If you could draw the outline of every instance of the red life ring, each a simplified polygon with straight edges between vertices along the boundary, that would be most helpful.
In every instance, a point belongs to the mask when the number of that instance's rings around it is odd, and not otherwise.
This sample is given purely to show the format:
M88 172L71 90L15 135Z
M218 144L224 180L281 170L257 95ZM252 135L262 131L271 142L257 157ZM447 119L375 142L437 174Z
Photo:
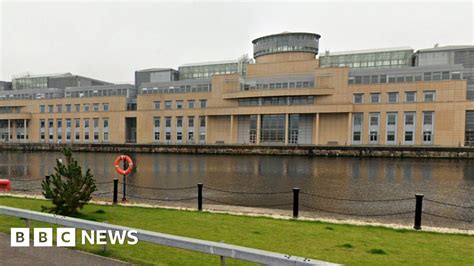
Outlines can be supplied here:
M133 162L131 158L129 156L125 155L122 155L116 158L114 165L115 165L115 169L117 172L118 173L122 175L125 175L130 174L133 168ZM120 162L122 161L124 160L127 162L128 166L128 168L126 169L121 169L120 166Z

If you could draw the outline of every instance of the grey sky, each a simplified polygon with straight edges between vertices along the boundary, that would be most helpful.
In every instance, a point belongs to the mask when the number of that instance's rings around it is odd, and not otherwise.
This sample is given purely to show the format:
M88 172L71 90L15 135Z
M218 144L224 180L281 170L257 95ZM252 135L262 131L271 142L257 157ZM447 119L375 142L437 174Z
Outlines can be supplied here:
M60 3L50 2L32 2L28 3L4 2L0 6L1 29L0 80L10 80L12 75L29 72L34 74L68 72L114 82L133 82L135 70L154 67L177 67L182 64L196 62L235 59L245 53L251 56L252 50L251 40L260 36L287 31L306 31L321 34L320 51L336 51L405 46L410 46L416 49L432 47L436 42L441 45L460 44L473 44L473 2L382 2L338 2L334 3L320 2L289 3L211 2L206 3L186 2L176 3L154 2L124 2L120 3L104 2L93 3L79 2Z

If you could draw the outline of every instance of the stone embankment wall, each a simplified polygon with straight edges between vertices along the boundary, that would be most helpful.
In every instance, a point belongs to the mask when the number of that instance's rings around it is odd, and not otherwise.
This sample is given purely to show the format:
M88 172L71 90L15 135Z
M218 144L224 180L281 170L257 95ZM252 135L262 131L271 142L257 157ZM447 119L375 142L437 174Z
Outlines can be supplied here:
M48 144L43 143L33 144L20 143L10 144L0 144L0 150L33 151L60 151L65 147L69 147L74 151L92 152L143 153L175 153L198 154L219 154L242 155L297 155L314 156L337 157L382 157L405 158L474 158L474 148L468 147L444 147L410 146L301 146L280 146L258 145L161 145L139 144Z

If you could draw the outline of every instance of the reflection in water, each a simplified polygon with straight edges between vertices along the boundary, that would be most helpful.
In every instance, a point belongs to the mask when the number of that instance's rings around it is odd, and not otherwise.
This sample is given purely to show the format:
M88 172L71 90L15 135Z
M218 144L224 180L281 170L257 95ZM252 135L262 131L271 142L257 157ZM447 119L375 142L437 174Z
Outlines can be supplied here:
M361 158L328 158L288 156L244 156L169 154L131 154L137 166L128 179L131 184L148 187L189 187L201 182L210 187L236 191L259 192L291 191L292 187L300 187L304 192L337 197L359 199L379 199L412 197L416 193L423 193L427 197L466 206L474 206L474 164L467 160L418 159ZM30 179L42 177L52 172L55 165L55 159L60 157L60 153L46 152L0 152L0 178L23 179ZM113 163L118 153L85 153L75 153L76 158L83 167L90 167L93 175L99 182L110 181L115 177L122 179L114 170ZM332 207L351 212L364 209L368 207L347 204L343 202L328 202L321 199L308 200L313 206ZM239 198L235 195L212 194L208 190L207 194L232 202L241 202L247 200L262 202L274 202L279 199L269 197L251 198ZM447 214L473 218L464 211L455 209L445 213ZM409 201L401 207L413 208L413 202ZM135 193L159 193L156 191L137 191Z

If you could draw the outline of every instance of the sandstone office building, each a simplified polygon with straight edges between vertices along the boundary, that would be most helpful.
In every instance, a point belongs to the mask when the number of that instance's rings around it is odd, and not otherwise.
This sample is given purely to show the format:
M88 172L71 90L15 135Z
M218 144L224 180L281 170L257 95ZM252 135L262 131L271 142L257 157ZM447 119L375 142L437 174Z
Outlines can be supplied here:
M115 84L67 73L34 76L30 75L17 76L10 82L0 82L0 134L2 142L55 143L220 144L265 145L423 145L455 147L474 144L474 45L437 47L415 51L410 48L379 49L318 54L319 35L310 33L290 33L286 32L253 39L254 60L244 56L236 60L183 65L176 70L168 68L155 68L135 71L135 84Z

